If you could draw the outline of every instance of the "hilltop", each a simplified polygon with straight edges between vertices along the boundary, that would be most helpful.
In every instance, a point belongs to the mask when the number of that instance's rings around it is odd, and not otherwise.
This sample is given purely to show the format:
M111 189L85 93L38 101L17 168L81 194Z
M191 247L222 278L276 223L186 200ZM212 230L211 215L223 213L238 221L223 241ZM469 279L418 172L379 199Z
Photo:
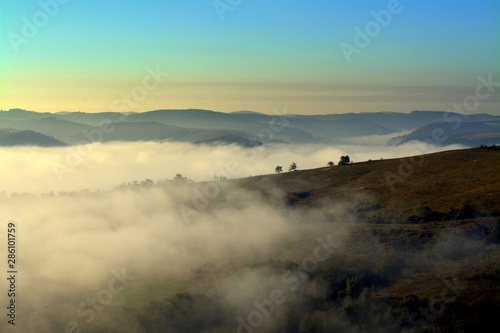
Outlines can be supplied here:
M451 212L469 208L468 216L500 215L500 150L473 148L394 159L369 161L342 166L325 167L309 170L301 170L273 175L258 176L238 181L244 187L270 194L278 189L284 193L284 200L289 207L296 208L315 206L328 202L345 202L351 206L356 201L356 206L351 207L362 219L375 222L407 222L412 215L416 220L438 220L451 219L455 216L445 216Z

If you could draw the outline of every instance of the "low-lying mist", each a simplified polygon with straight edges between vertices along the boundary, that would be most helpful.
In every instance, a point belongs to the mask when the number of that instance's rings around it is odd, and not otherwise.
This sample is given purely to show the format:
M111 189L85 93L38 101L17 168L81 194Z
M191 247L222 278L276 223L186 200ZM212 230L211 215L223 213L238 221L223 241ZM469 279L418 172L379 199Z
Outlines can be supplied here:
M18 259L18 323L14 328L2 320L0 329L22 332L300 332L349 332L354 331L369 332L372 327L384 327L388 333L400 331L400 321L388 305L370 296L372 285L383 286L405 274L427 270L439 272L437 262L459 258L463 253L452 247L458 240L465 245L464 235L438 238L428 245L432 255L408 256L421 248L412 246L385 250L380 240L388 235L366 234L359 226L363 224L352 211L353 201L367 199L356 194L335 200L326 199L312 207L291 208L277 185L270 182L249 188L221 177L209 183L187 183L181 179L177 181L116 188L118 184L148 178L154 180L171 179L178 173L196 181L211 180L216 176L239 178L273 172L276 165L282 165L285 171L291 162L297 162L299 169L321 167L347 153L356 162L370 159L389 158L460 148L459 146L437 147L417 143L391 147L376 144L374 138L358 138L355 143L333 147L316 145L278 146L247 149L235 146L199 146L181 143L122 143L94 144L87 147L2 149L2 189L7 195L0 202L1 221L15 221ZM480 254L487 250L480 240L468 239L470 254ZM58 195L58 191L76 191L84 188L101 191ZM363 313L363 323L353 326L355 312ZM9 195L14 192L51 193L55 195ZM0 291L8 290L7 279L1 279Z
M336 145L284 145L263 146L251 149L233 145L196 145L188 143L157 142L111 143L93 143L88 145L59 148L19 147L0 149L2 160L0 184L0 190L9 194L13 192L22 193L35 193L84 190L83 189L107 191L120 184L136 180L150 179L156 181L173 178L176 174L180 174L194 181L212 180L214 176L223 176L230 179L273 173L276 166L281 165L285 172L292 162L296 162L299 169L308 169L326 166L329 161L337 163L342 155L349 155L353 162L392 158L463 148L459 145L447 146L436 146L417 142L394 146L387 145L390 136L353 137L351 144L344 143Z
M102 193L81 193L70 196L17 196L0 202L1 221L14 221L17 225L18 281L18 332L67 332L91 331L105 322L112 311L120 311L119 317L128 318L123 309L137 309L154 300L169 296L176 285L181 285L180 289L211 294L210 289L224 297L230 308L243 314L250 308L258 290L273 276L267 268L251 267L279 258L290 260L301 257L303 252L309 256L313 255L309 245L298 247L297 239L306 238L307 242L314 243L316 237L325 237L302 226L304 219L316 216L314 223L325 222L319 217L325 214L342 213L340 206L315 208L306 214L289 212L284 206L270 204L274 201L255 192L222 182L217 194L205 196L209 204L199 207L192 200L203 188L195 184L179 184L131 189L118 189ZM339 247L348 230L341 226L324 241ZM128 326L123 328L120 321L113 321L116 331L138 331ZM6 280L2 279L1 290L7 290ZM236 315L226 321L236 325ZM274 199L281 200L278 190ZM134 322L125 325L140 325Z

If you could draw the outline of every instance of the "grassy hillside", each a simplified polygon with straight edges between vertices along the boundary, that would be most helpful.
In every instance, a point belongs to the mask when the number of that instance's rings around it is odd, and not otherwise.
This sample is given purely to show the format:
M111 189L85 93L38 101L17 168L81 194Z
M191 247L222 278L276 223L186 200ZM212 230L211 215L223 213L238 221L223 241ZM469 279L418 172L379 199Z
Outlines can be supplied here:
M224 262L211 262L178 280L159 277L156 281L139 283L120 297L119 306L112 311L123 311L140 322L137 332L201 332L297 332L493 332L500 303L500 172L500 150L478 148L445 152L410 158L375 161L253 177L226 182L219 196L203 209L203 214L211 214L224 205L238 187L263 195L263 201L288 213L291 220L287 236L274 242L271 257L239 256ZM250 297L247 310L236 309L224 295L224 281L263 271L264 277L259 293ZM250 323L254 302L265 302L274 288L282 289L287 301L267 313L261 308L264 320L257 326L241 327L236 319L240 317ZM318 248L318 237L328 239L329 235L337 235L332 250L324 261L313 263L312 269L306 265ZM207 183L188 184L202 190ZM389 180L399 177L395 183Z
M399 222L407 222L409 217L431 211L449 214L451 209L460 210L473 208L475 212L468 212L477 215L500 215L500 150L476 148L443 152L399 159L378 160L342 166L325 167L311 170L302 170L274 175L261 176L240 180L241 184L248 188L269 194L278 189L283 192L289 206L295 208L315 206L329 202L342 202L347 205L351 205L357 200L356 207L352 207L364 221ZM436 220L450 219L442 216Z

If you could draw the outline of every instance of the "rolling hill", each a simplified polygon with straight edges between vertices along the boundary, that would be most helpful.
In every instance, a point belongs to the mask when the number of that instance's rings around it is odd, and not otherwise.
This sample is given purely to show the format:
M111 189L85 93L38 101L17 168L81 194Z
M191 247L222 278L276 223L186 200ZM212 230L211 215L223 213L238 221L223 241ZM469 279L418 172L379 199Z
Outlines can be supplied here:
M0 129L0 146L30 146L51 147L66 146L66 144L50 136L45 135L40 133L28 130L20 130L4 129Z
M451 144L461 144L469 146L478 146L482 144L490 145L500 143L500 121L480 121L482 122L450 123L435 123L426 125L400 138L400 143L403 143L413 141L419 141L440 144L438 145Z
M250 319L255 308L267 316L262 332L309 332L493 332L500 307L500 174L500 149L491 147L459 150L388 160L382 160L230 180L226 180L218 196L210 196L209 204L202 209L205 214L216 213L239 188L262 196L262 202L286 212L290 219L286 241L274 240L270 258L249 255L222 262L212 262L181 279L138 282L123 294L117 312L125 310L128 318L140 318L141 326L134 332L170 330L190 331L192 322L196 321L198 330L209 329L214 332L246 332L237 318ZM218 280L264 270L267 283L259 284L259 294L251 297L255 304L264 304L276 287L285 294L286 300L267 311L259 305L243 313L235 311L217 291ZM196 189L199 194L217 181L184 185ZM327 243L319 240L345 233L345 239L338 237ZM176 185L158 184L166 191L177 190ZM401 177L396 183L390 181L389 175ZM219 315L205 315L214 308ZM322 248L327 257L316 256ZM286 282L295 282L289 290Z
M439 145L457 143L472 147L477 145L499 143L498 124L500 117L486 114L464 115L441 111L416 111L409 113L383 112L316 115L306 115L280 114L270 115L248 111L226 113L207 110L188 109L184 110L158 110L139 113L120 113L110 112L94 113L74 112L40 113L16 109L0 112L0 128L35 131L69 144L76 144L89 141L87 133L101 132L103 141L161 141L165 140L213 144L234 144L252 147L267 143L335 143L344 142L352 137L396 134L402 131L414 131L408 135L394 139L395 144L414 140L429 141L437 129L445 133L447 140L433 140ZM99 129L103 123L112 130L106 132ZM461 119L457 130L456 119Z
M108 229L113 241L131 224L117 228L108 217L110 211L120 211L120 218L141 207L140 198L144 198L143 215L139 220L140 242L148 256L161 256L178 248L191 250L189 257L182 250L174 259L160 261L165 271L156 271L141 255L139 272L146 272L113 295L113 302L102 307L99 315L81 327L94 332L244 332L341 333L360 332L408 333L425 332L494 332L500 307L500 158L499 147L483 147L386 160L381 160L229 180L219 179L209 182L191 183L175 180L155 184L151 181L135 182L108 192L67 193L30 198L41 202L92 202L105 209L98 231L101 235ZM50 331L57 331L73 320L82 300L99 298L107 281L99 287L79 290L69 297L60 292L54 301L44 297L41 308L57 312L50 321ZM170 225L180 204L193 205L201 218L188 224ZM191 259L203 253L203 237L210 234L218 245L225 236L230 240L220 248L221 258L208 250L200 264L191 263ZM26 302L25 314L39 314L40 306ZM148 232L148 224L155 219L161 227L156 236ZM126 246L137 235L125 230ZM13 196L2 201L22 202L24 196ZM178 233L185 233L185 242L175 241ZM179 194L174 201L167 200L169 192ZM153 205L149 195L159 198L158 206ZM158 238L160 246L152 246L153 235ZM124 325L119 330L109 326L118 322ZM177 273L176 267L185 263L187 268ZM241 232L226 234L231 226ZM123 197L131 209L124 209ZM246 214L253 217L249 220L241 218ZM261 237L265 242L252 244ZM204 192L206 197L194 203Z
M238 180L243 187L264 193L271 197L277 190L283 193L283 198L277 204L293 208L317 206L327 202L341 202L349 207L353 201L358 203L348 209L356 213L362 221L407 223L412 215L417 215L421 218L444 220L449 212L462 210L466 204L475 210L469 214L500 216L500 149L473 148L469 149L450 151L397 159L377 160L352 164L345 166L324 167L310 170L301 170L279 174L259 176ZM443 213L443 215L431 215L431 212Z

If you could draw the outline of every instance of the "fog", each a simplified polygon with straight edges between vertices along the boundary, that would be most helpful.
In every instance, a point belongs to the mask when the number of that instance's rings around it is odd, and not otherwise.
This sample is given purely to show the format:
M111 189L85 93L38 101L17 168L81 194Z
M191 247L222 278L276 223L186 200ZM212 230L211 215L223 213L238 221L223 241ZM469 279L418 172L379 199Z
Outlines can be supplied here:
M14 221L17 225L18 281L18 332L65 330L65 325L70 325L68 331L101 327L110 311L118 305L134 308L141 304L140 298L149 284L161 286L149 301L172 295L164 291L165 285L186 283L208 268L210 274L201 276L203 286L208 284L244 315L252 306L253 300L272 275L267 268L240 270L245 266L279 257L286 259L298 257L309 248L297 249L296 239L310 234L308 242L321 235L299 226L305 215L291 213L281 207L276 207L258 193L225 184L219 195L210 197L211 204L202 208L192 207L192 198L197 194L197 185L181 184L168 186L109 191L105 193L85 193L74 196L55 196L51 197L19 196L0 201L1 221ZM110 294L108 284L119 275L130 277L126 285L115 294ZM105 306L109 295L115 299L107 311L92 310L88 299L97 299L100 306ZM342 214L342 209L322 207L311 210L308 214L318 216L326 212ZM347 232L347 228L337 228L336 232L329 240L339 245ZM196 209L198 213L186 219L181 207ZM138 323L128 322L122 331L134 331L130 327ZM7 290L6 280L2 279L0 290ZM274 192L275 199L280 199L280 192ZM115 328L121 327L119 322L114 322ZM120 301L120 297L125 297L128 302ZM233 267L230 274L225 267ZM212 274L212 267L220 273ZM236 316L228 321L236 323ZM194 284L192 288L197 289L200 285ZM120 283L112 283L113 289Z
M348 216L348 204L327 202L305 210L294 210L284 205L284 195L271 183L264 184L270 197L223 180L212 183L216 186L207 196L202 184L173 184L116 189L117 184L148 178L153 180L172 179L178 172L196 181L212 179L214 175L237 178L270 173L280 164L285 170L291 162L297 162L299 169L321 167L331 160L336 163L341 155L349 154L354 161L405 156L461 147L437 147L415 143L392 147L374 144L374 138L358 138L354 144L333 147L314 145L261 147L256 149L247 149L235 146L198 146L182 143L123 143L93 144L79 159L70 156L79 148L2 148L2 189L8 195L14 192L43 193L89 189L102 191L72 195L34 196L11 196L0 201L1 221L15 221L17 226L18 280L18 332L98 332L106 330L121 332L144 332L140 313L154 313L159 306L148 307L152 301L173 297L176 292L186 291L220 297L225 304L216 316L236 329L241 318L248 324L256 305L274 297L281 300L258 326L265 332L273 332L303 299L316 297L328 287L319 280L312 281L303 271L314 274L322 262L310 262L318 256L328 259L333 253L345 251L352 233L352 222L356 222L356 216ZM328 326L341 332L352 329L344 319L331 314ZM63 164L64 172L54 171L54 163ZM1 279L0 291L7 290L7 280ZM203 315L209 318L212 306L207 305ZM290 262L298 263L300 267L291 268ZM276 289L283 293L279 297L273 294ZM2 320L0 327L3 331L7 324ZM203 196L198 207L196 196ZM364 140L372 142L373 146L366 146ZM237 332L250 332L242 328Z
M233 145L225 145L213 146L171 142L98 143L60 148L42 148L30 147L0 148L1 164L0 190L9 194L13 192L41 193L46 192L72 191L85 189L106 191L126 182L143 180L147 178L156 181L171 179L178 173L194 181L212 180L214 175L227 177L231 179L273 173L276 166L280 164L285 172L292 162L296 162L299 169L309 169L325 166L330 161L337 163L342 155L348 154L353 162L359 162L371 159L392 158L464 148L458 145L438 146L416 142L395 146L388 145L389 136L371 136L365 137L353 138L351 143L341 143L337 145L283 145L263 146L251 149Z

